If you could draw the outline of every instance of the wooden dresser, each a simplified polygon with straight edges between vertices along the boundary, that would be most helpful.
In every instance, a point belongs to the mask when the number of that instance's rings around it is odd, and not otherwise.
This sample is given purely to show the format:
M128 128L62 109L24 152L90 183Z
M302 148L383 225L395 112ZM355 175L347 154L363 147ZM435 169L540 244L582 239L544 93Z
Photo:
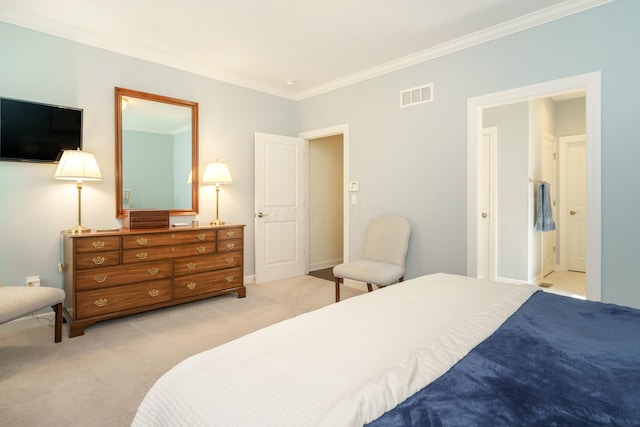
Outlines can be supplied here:
M64 306L65 318L70 324L70 338L84 334L84 328L99 321L169 306L231 292L237 292L239 298L246 297L246 289L243 284L243 240L244 225L231 224L222 226L210 227L133 230L125 229L113 232L95 232L83 234L71 234L63 231L64 289L66 294Z

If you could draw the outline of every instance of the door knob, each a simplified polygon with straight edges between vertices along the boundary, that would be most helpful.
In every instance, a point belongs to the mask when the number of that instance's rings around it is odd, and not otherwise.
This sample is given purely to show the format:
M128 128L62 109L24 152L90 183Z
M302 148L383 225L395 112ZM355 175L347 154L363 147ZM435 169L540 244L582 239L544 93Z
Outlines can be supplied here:
M575 215L576 213L576 212L572 210L568 213L571 215Z
M483 217L481 218L485 218L489 215L485 212L483 212L481 216Z
M265 216L267 216L270 214L266 214L262 212L259 212L255 215L259 218L261 218Z

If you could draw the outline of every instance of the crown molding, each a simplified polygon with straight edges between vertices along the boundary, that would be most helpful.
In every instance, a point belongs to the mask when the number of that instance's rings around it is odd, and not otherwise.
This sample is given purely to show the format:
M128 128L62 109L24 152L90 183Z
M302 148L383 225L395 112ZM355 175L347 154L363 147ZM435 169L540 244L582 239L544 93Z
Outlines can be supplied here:
M297 101L319 95L360 82L396 71L475 46L490 41L581 12L613 1L615 0L567 0L567 1L477 32L470 34L423 51L358 72L309 89L297 92L295 97Z
M84 44L133 57L142 60L189 72L233 85L287 99L297 101L326 93L367 80L412 66L506 36L614 1L615 0L567 0L561 3L541 10L459 38L419 52L307 89L295 92L293 90L271 85L213 70L192 61L187 61L168 52L153 53L148 49L136 48L126 44L127 49L122 49L122 44L107 39L102 35L94 33L85 34L85 40L81 41L70 28L53 25L45 20L32 18L14 10L0 10L0 20Z

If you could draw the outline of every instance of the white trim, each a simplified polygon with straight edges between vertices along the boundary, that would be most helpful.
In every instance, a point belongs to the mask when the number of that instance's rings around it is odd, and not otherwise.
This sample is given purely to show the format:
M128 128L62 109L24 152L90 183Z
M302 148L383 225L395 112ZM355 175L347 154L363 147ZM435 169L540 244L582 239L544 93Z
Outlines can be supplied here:
M340 264L342 263L342 259L333 259L335 260L330 260L317 263L309 265L309 272L312 272L318 270L335 267L335 266Z
M587 182L587 259L588 270L586 280L586 297L590 300L601 301L601 295L601 91L601 71L590 73L485 95L468 99L467 104L468 115L467 120L467 275L475 277L477 273L477 257L478 229L476 221L479 212L478 183L476 178L478 171L478 139L481 135L482 127L482 112L483 108L546 97L561 93L582 90L586 90Z
M298 137L308 140L322 138L342 134L343 136L343 222L343 262L348 262L349 258L349 228L350 210L348 184L350 179L349 170L349 141L348 124L342 124L325 128L302 132L298 134ZM307 247L307 257L309 252Z

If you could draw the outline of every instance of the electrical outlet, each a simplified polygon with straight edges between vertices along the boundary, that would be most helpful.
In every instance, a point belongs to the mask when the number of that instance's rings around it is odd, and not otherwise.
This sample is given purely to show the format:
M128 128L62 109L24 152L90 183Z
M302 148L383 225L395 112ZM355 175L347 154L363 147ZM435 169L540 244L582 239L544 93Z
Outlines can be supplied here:
M30 287L38 287L41 285L39 276L28 276L26 280L26 285Z

